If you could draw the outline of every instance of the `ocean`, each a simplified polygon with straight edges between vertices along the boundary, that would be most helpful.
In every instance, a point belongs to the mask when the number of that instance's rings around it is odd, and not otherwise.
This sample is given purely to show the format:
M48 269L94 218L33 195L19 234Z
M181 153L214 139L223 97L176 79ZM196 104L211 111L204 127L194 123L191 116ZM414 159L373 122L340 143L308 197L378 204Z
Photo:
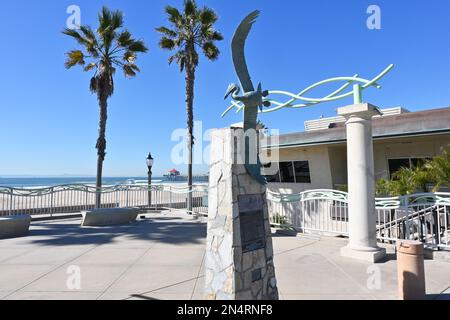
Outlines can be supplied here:
M96 179L95 177L12 177L0 177L0 186L5 187L20 188L43 187L48 187L60 185L75 184L80 184L95 185ZM103 185L113 185L126 184L128 180L133 180L139 182L146 182L148 177L103 177ZM166 182L163 177L155 177L151 179L154 184Z

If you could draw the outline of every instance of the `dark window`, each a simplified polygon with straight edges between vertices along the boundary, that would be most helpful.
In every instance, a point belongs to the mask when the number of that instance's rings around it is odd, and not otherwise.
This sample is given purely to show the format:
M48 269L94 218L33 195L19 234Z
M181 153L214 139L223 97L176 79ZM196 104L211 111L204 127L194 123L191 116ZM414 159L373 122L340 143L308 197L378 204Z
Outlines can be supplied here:
M307 161L295 161L294 163L295 175L297 184L298 183L311 183L311 178L310 173L309 162Z
M392 178L394 174L400 170L402 168L413 168L417 166L424 165L426 161L431 160L430 158L403 158L399 159L390 159L388 160L390 177Z
M278 164L274 163L272 164L271 164L264 165L263 170L268 183L279 183L280 181L279 169ZM271 172L268 172L269 168ZM273 165L274 168L272 168L272 165Z
M288 162L281 162L278 164L272 164L278 172L274 175L274 168L271 168L271 164L265 165L263 169L266 178L269 183L311 183L311 178L309 165L309 161L290 161ZM271 172L267 172L269 167Z
M430 158L412 158L411 161L411 166L413 167L422 166L428 161L433 159Z
M390 177L392 178L394 174L400 170L402 168L410 168L410 160L409 158L405 158L403 159L390 159L388 160L389 164L389 169Z
M280 170L281 182L286 183L295 183L294 169L293 162L282 162L278 165L280 166Z

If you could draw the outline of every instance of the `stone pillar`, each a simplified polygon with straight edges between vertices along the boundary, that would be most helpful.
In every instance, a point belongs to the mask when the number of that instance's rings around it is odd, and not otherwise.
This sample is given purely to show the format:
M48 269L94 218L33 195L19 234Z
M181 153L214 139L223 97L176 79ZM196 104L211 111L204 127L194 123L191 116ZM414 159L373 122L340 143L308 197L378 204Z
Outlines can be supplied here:
M378 108L369 104L356 104L338 109L338 114L346 118L347 138L348 182L349 196L348 194L349 234L349 243L347 247L342 248L341 253L342 256L348 257L371 262L376 262L385 256L385 250L377 247L376 229L375 192L374 165L372 128L372 117L376 115L380 115Z
M243 150L240 144L243 138L243 129L226 128L212 131L210 167L209 204L208 231L207 239L205 292L207 300L278 300L278 293L273 260L273 251L271 233L266 196L266 187L259 184L248 175L243 164L235 161L243 156Z

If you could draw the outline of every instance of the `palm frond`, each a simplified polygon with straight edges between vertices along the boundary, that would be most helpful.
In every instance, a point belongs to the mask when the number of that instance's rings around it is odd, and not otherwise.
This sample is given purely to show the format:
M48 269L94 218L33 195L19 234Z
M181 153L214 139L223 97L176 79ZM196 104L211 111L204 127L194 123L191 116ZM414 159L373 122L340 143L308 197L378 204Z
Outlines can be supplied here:
M117 11L112 12L111 21L111 28L112 30L116 30L123 27L123 14L121 11L117 10Z
M67 28L65 29L64 29L62 33L73 38L80 44L84 46L85 46L88 41L81 35L78 31Z
M69 69L77 65L83 66L85 63L84 59L84 55L82 51L78 50L75 50L71 51L66 54L67 58L65 65L66 68Z
M131 34L128 30L124 30L124 31L120 33L117 39L118 45L122 47L127 47L133 43L132 35Z
M86 72L90 71L97 67L97 64L95 63L89 63L84 69L85 73Z
M168 50L170 50L174 49L176 45L175 46L175 41L166 37L162 37L160 40L159 44L160 48Z
M219 58L220 52L216 45L212 42L205 42L202 48L205 55L209 60L215 60Z
M123 56L123 60L127 62L128 63L134 63L136 61L137 57L136 53L131 51L126 51Z
M217 22L218 18L217 14L212 9L205 7L201 9L199 13L199 19L201 24L209 26L215 24L213 23Z
M166 6L165 10L167 15L170 22L177 26L179 26L183 24L183 18L181 14L178 10L177 8L170 6Z
M99 14L98 18L99 22L98 33L101 34L107 30L110 27L112 18L112 14L110 10L105 6L103 6L101 11Z
M169 20L175 28L160 27L155 30L162 35L159 42L159 46L163 49L168 50L179 50L169 58L169 64L176 61L182 72L186 68L194 71L199 61L197 50L198 46L204 53L209 60L215 60L219 57L220 52L214 42L223 40L222 34L214 29L213 24L218 20L218 16L213 10L206 7L198 9L195 0L185 0L182 14L178 9L171 6L165 8Z
M190 17L191 18L195 17L196 11L197 11L196 4L194 0L185 0L184 5L184 13L186 17Z
M210 39L212 41L220 41L224 40L224 39L223 35L219 32L218 31L214 31Z
M129 51L138 52L144 53L148 51L148 48L147 48L142 40L134 40L131 44L127 46L127 48Z
M91 78L90 83L90 90L92 93L96 93L98 89L98 81L97 76L96 78L95 76Z
M138 74L136 73L141 71L140 70L138 66L134 64L124 64L122 68L126 77L134 77Z
M177 36L177 33L174 31L168 28L164 27L158 27L160 28L156 28L156 31L162 34L167 37L174 38Z

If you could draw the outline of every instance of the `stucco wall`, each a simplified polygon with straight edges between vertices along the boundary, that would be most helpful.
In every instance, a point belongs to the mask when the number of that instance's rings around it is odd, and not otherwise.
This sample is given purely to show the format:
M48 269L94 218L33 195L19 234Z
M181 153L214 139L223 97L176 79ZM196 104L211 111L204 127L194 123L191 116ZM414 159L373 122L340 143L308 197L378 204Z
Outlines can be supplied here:
M441 154L441 148L450 144L450 135L435 135L437 136L415 137L374 141L375 175L377 180L383 178L389 178L388 159L395 158L431 158Z
M297 193L312 189L326 188L327 189L332 188L332 178L329 158L328 147L324 146L316 146L318 147L281 149L279 154L280 158L280 162L287 161L307 161L309 162L311 177L311 183L269 183L269 190L285 193Z
M280 152L280 161L293 161L298 160L309 161L311 173L311 184L270 183L269 189L273 191L285 193L298 193L306 190L315 189L333 189L338 185L347 184L347 152L345 144L336 144L336 145L281 149ZM374 141L374 148L375 176L376 180L383 178L388 178L389 173L388 166L388 159L393 158L420 158L427 157L431 158L441 153L441 148L450 144L450 134L420 137L394 138Z

